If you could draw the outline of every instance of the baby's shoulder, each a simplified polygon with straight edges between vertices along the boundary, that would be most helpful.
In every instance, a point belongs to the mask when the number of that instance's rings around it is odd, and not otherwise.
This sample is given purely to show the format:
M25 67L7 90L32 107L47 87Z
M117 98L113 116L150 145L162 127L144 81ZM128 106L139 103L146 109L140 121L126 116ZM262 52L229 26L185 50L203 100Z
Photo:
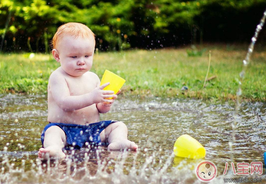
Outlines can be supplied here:
M89 71L84 74L84 75L89 78L95 80L99 80L99 79L98 75L93 72Z
M55 70L50 74L49 81L54 80L60 80L60 79L64 80L65 77L64 74L60 68L58 68Z

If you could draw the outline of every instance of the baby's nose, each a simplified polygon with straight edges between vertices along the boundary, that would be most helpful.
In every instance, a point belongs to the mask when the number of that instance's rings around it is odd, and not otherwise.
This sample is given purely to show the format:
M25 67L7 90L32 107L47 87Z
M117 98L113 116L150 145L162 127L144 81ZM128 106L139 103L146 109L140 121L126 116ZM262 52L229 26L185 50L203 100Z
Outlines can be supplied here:
M85 63L85 62L83 58L81 58L79 59L77 64L80 65L84 65Z

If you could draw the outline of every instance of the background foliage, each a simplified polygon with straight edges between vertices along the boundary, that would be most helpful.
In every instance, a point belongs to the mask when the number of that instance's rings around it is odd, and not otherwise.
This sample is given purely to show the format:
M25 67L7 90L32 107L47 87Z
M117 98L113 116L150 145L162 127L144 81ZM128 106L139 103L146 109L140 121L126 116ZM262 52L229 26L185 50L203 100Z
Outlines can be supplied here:
M266 0L190 0L186 1L176 0L106 0L102 1L90 0L18 0L0 0L0 31L1 39L0 51L8 52L13 51L48 52L50 41L58 26L64 23L72 21L80 22L89 26L97 36L97 47L101 50L122 50L135 47L148 49L177 46L189 44L208 42L249 42L261 17L266 7ZM264 42L266 38L265 28L260 34L260 43Z

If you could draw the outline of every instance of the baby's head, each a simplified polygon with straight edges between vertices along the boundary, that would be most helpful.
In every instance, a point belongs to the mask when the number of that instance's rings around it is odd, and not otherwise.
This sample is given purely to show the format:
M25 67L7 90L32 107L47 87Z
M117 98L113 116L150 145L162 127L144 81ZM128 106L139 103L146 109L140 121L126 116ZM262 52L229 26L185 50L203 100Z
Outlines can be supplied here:
M57 31L54 36L52 40L52 45L53 49L56 49L58 44L63 37L67 35L70 36L76 37L87 38L92 41L94 42L94 46L95 44L95 37L93 32L85 25L80 23L79 23L72 22L61 25L57 30Z

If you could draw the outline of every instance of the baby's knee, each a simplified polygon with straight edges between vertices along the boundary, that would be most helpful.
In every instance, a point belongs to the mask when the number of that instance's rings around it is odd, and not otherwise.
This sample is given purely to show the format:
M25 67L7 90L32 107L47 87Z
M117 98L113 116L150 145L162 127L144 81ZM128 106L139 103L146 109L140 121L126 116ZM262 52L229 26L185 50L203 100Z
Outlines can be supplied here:
M116 121L118 122L113 123L107 127L108 130L110 130L106 132L109 132L110 131L110 132L114 130L118 129L126 131L128 130L126 124L121 121Z
M118 131L119 132L121 133L122 132L127 134L128 130L126 125L121 121L116 121L118 122L115 122L111 124L105 129L100 133L100 135L101 141L105 141L110 135L111 134L113 133L111 132L116 132L116 135Z
M117 122L113 124L116 125L118 127L123 128L127 130L127 126L124 122L120 121Z
M66 136L64 132L60 127L56 126L52 126L50 127L45 131L44 138L44 144L49 142L50 143L54 143L65 144L66 140Z

